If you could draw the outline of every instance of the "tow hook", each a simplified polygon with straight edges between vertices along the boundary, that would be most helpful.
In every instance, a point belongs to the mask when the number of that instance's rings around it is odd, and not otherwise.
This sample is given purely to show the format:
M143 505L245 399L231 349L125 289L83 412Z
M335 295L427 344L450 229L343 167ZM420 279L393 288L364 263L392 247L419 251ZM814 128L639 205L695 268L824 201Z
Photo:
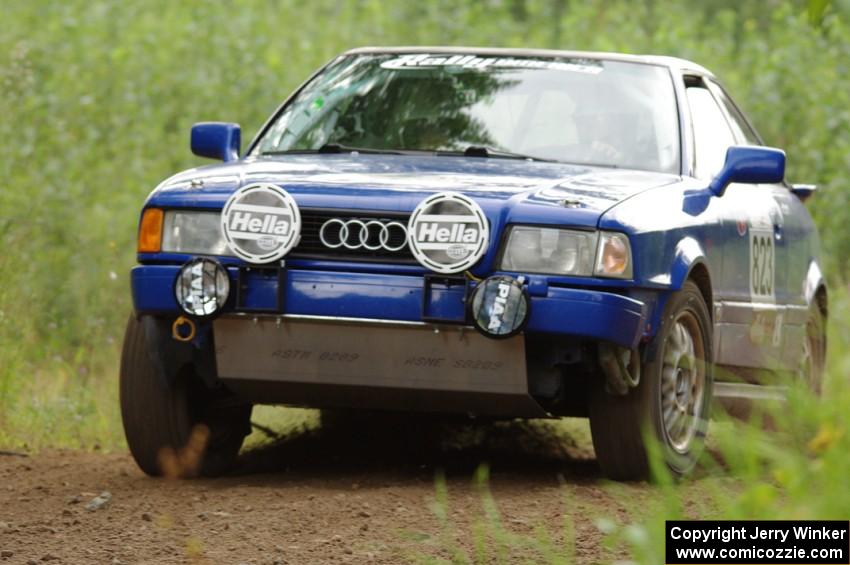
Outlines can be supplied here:
M609 344L600 344L598 350L598 360L605 377L606 391L610 394L623 396L627 394L630 388L636 388L640 381L640 356L637 350L632 350Z
M196 328L195 324L191 319L181 315L176 319L172 325L172 336L176 341L183 342L191 341L196 336Z

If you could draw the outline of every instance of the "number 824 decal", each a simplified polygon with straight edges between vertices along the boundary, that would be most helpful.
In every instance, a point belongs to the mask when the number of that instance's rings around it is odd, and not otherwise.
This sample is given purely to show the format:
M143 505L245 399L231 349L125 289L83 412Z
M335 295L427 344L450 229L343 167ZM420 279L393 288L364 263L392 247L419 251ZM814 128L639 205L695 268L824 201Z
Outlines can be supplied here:
M773 235L772 231L751 230L750 229L750 292L753 300L775 300L774 288L775 276L775 252Z

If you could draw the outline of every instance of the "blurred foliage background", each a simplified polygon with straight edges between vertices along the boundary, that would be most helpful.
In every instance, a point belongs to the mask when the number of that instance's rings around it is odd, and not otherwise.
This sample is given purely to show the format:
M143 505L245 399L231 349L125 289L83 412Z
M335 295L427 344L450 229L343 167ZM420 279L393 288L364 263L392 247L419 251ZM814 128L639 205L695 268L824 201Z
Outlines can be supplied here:
M0 178L4 179L0 200L0 444L35 448L46 445L119 447L123 442L116 400L117 362L124 323L130 310L128 272L133 263L138 210L151 188L170 174L200 163L188 150L189 127L198 120L238 121L249 139L278 104L315 69L346 48L367 45L467 45L577 49L673 55L693 59L716 72L770 144L787 149L789 181L818 183L822 188L810 206L820 226L830 278L839 286L850 268L850 211L846 187L850 158L850 0L704 0L700 2L645 0L434 0L430 2L250 0L210 3L145 0L129 3L94 0L3 0L0 10Z

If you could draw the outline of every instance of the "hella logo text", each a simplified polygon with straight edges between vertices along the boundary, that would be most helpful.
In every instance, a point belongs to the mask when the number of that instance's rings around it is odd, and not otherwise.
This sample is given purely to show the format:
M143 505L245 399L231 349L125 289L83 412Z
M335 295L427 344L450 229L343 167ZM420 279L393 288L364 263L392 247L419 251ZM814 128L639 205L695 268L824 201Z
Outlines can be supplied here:
M266 214L259 217L248 211L239 211L238 205L234 210L230 218L229 227L233 232L242 232L286 236L289 232L291 224L288 218L284 219L277 215L273 214Z
M436 243L468 243L472 244L476 243L479 237L480 230L475 227L471 227L460 223L453 223L448 226L443 222L436 221L432 222L424 221L417 226L416 238L419 242Z

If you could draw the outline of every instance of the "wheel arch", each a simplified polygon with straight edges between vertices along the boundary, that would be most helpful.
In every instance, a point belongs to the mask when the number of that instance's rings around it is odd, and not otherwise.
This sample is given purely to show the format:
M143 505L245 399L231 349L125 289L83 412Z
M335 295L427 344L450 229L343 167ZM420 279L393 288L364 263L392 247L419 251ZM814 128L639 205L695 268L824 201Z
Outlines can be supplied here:
M804 285L804 289L806 302L809 306L816 304L826 320L828 313L828 294L826 285L821 268L816 260L812 260L809 265Z
M655 329L659 328L666 305L673 293L681 290L687 281L692 281L698 288L705 301L709 314L709 319L713 326L715 319L712 280L709 265L701 245L693 238L688 237L680 241L676 248L670 272L669 291L662 292L650 320L650 326ZM643 359L645 360L655 355L658 344L657 331L648 342L643 352Z
M714 321L714 305L712 279L707 259L701 244L695 239L691 237L686 237L677 244L671 271L671 290L678 291L683 287L686 281L690 280L696 284L700 291L708 308L711 320Z

